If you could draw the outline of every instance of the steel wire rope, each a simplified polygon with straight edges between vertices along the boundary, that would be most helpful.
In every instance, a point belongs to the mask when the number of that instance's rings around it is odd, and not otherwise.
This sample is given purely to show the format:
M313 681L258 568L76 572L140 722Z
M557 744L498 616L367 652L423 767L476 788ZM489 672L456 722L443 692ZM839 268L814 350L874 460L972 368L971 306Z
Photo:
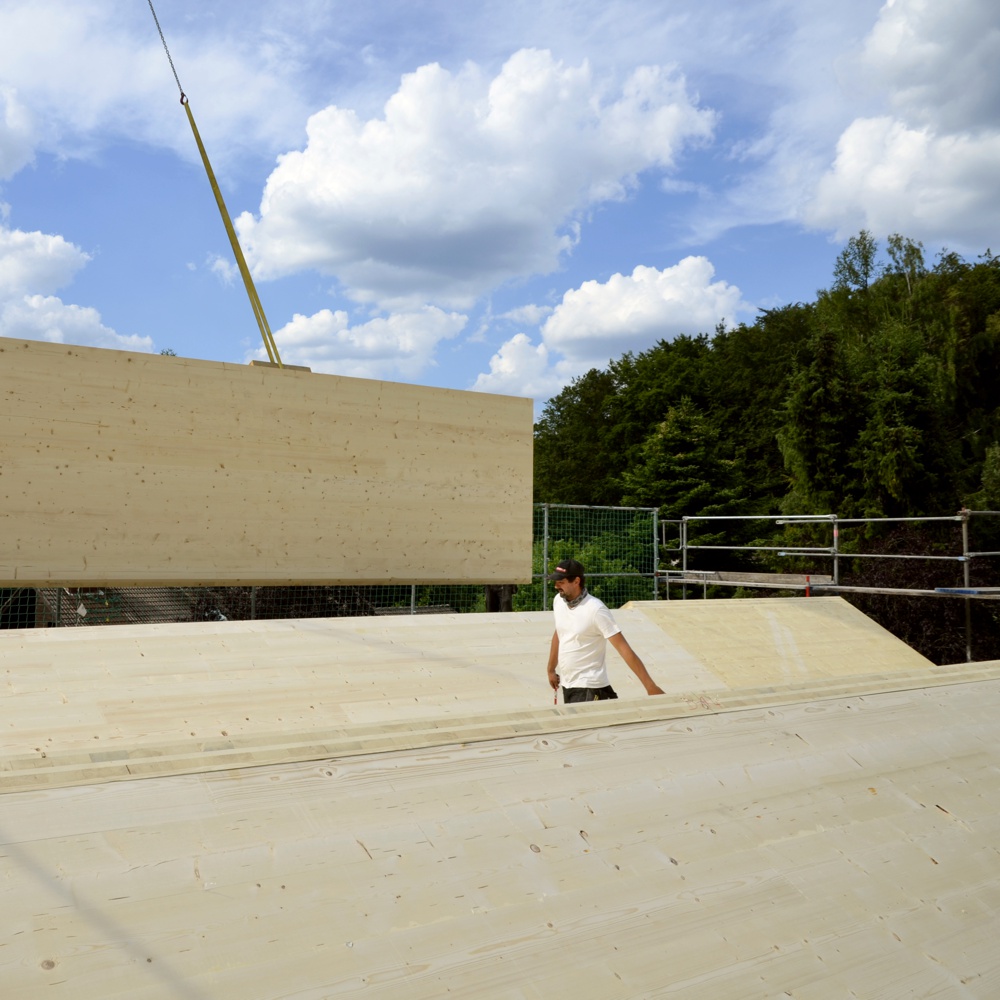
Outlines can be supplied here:
M180 102L185 110L220 213L260 331L269 360L280 368L284 367L281 361L275 341L233 225L190 107L190 103L180 82L178 74L152 1L147 0L152 15L180 95Z

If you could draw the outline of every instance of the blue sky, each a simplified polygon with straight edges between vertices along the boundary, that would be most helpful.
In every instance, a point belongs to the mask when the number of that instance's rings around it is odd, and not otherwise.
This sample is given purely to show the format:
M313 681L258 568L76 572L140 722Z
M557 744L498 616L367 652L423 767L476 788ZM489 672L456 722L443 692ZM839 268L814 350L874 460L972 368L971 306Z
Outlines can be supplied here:
M677 335L753 319L758 309L812 299L828 283L844 240L865 226L882 240L893 231L923 242L929 262L943 246L972 258L1000 242L1000 14L993 0L844 0L836 5L796 0L603 0L339 3L326 0L160 0L156 11L252 270L283 361L323 372L534 397L539 405L586 369ZM265 353L146 0L0 0L0 335L244 363Z

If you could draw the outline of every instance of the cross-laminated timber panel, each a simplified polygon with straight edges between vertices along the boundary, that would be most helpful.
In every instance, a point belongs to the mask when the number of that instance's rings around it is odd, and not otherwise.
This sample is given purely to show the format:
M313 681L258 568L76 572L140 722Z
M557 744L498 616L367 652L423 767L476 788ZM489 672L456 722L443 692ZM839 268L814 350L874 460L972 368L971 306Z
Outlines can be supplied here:
M532 403L524 399L258 367L13 340L0 342L0 585L227 584L447 582L516 582L530 580Z
M399 1000L453 996L513 1000L667 997L679 1000L745 1000L760 997L949 997L994 1000L1000 988L1000 880L997 875L1000 662L934 668L835 597L781 600L644 603L615 613L668 695L648 698L613 654L611 672L620 701L553 707L543 671L552 615L544 613L227 623L10 631L0 643L0 997L85 999L274 1000L358 996Z
M0 642L0 791L110 780L361 753L404 746L411 749L527 732L556 732L579 725L577 706L554 706L543 667L552 629L551 612L382 617L12 630ZM666 695L649 699L616 652L609 655L609 676L621 698L602 709L605 726L701 714L729 708L941 683L936 667L839 598L643 602L616 612L617 620Z

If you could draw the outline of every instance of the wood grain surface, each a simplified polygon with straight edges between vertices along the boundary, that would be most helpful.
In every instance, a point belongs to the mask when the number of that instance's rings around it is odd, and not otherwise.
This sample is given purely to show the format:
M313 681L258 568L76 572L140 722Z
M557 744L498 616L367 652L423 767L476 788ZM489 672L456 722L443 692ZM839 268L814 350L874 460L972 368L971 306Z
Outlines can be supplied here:
M615 614L667 693L649 699L616 658L610 664L619 702L552 707L544 680L549 614L423 617L14 631L0 636L0 996L22 1000L174 1000L481 997L514 1000L671 997L711 1000L925 997L990 1000L1000 994L1000 863L1000 662L937 667L913 659L899 641L838 608L839 598L642 604ZM747 667L768 645L791 665L757 675ZM747 637L740 651L725 635Z
M7 585L222 584L452 582L522 582L531 579L532 408L530 400L301 372L0 338L0 583Z

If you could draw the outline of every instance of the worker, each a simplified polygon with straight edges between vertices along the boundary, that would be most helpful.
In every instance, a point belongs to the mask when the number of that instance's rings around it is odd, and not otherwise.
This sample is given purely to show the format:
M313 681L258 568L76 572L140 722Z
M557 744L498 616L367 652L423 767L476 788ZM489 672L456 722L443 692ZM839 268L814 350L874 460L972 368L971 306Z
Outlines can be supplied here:
M564 703L617 699L618 695L610 684L605 663L607 642L612 645L642 684L650 696L664 693L651 677L642 661L630 646L606 605L587 591L584 568L578 560L568 559L561 562L549 577L558 592L553 605L555 629L551 642L548 666L548 681L554 692L562 685Z

